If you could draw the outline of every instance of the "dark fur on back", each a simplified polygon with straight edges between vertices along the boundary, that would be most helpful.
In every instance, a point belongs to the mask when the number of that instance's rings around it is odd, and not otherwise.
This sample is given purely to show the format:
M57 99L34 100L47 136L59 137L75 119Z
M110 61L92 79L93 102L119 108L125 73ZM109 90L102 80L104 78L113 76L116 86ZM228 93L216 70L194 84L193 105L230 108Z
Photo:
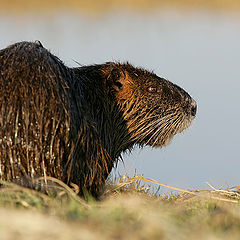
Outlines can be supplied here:
M20 42L0 51L0 165L0 179L16 181L22 183L24 179L32 179L39 176L51 176L62 180L68 184L74 183L80 186L81 192L85 189L97 196L114 165L120 157L122 152L132 148L135 144L157 146L161 147L167 144L176 133L180 132L189 126L196 113L196 105L194 101L183 89L143 69L136 68L129 64L110 63L76 68L68 68L56 57L38 43Z

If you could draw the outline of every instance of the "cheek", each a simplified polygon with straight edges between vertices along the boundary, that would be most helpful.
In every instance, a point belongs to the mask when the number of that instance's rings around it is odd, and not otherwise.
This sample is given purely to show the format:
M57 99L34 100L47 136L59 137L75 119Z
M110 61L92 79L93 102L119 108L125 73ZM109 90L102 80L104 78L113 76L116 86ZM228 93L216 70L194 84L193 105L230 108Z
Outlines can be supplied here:
M123 101L127 101L130 100L130 101L135 99L137 96L136 97L134 93L130 88L124 87L116 93L116 98L120 101L125 100Z
M154 107L158 105L159 107L162 104L163 100L163 99L162 95L156 92L157 93L153 93L145 92L141 94L141 101L145 104L149 106L150 106Z

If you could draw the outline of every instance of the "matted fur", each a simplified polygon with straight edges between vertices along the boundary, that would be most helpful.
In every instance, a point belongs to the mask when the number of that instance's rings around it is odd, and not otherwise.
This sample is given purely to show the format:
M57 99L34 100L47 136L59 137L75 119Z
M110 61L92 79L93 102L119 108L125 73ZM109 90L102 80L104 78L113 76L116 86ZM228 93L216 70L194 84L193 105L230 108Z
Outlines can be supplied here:
M40 43L20 42L0 51L0 175L0 180L10 180L22 184L31 183L31 179L41 176L51 176L62 180L68 184L73 183L80 187L80 195L86 188L94 197L98 195L112 168L123 152L130 149L135 145L159 147L167 145L175 134L181 132L189 126L196 113L196 105L194 101L184 90L168 81L140 68L136 68L129 64L112 63L74 68L68 68L56 57L43 47Z

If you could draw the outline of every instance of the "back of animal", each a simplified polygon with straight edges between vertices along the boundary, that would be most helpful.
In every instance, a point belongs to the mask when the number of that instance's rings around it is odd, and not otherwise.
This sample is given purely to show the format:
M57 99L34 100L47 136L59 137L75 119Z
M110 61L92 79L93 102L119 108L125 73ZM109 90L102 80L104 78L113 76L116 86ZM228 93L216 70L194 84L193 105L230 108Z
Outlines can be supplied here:
M69 105L66 98L70 76L59 59L50 54L39 44L31 44L27 43L16 44L0 51L0 180L14 180L17 182L21 182L29 178L39 176L46 176L46 172L53 177L62 178L62 159L67 159L69 151L67 150L70 146L69 140L70 128L69 123L70 119L66 112Z

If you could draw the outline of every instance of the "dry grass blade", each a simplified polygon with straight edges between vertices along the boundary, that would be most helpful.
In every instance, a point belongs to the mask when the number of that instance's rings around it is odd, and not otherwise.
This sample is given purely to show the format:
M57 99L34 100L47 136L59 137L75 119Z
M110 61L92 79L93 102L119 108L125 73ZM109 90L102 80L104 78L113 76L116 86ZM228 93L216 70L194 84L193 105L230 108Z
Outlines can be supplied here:
M225 197L224 200L225 201L236 203L238 203L240 198L240 194L235 190L238 188L236 187L229 189L225 190L219 189L217 189L207 182L205 183L212 189L214 190L210 191L210 192L214 194L215 193L217 193ZM233 200L228 198L234 198L238 200ZM214 197L211 198L219 200L218 198ZM233 191L234 189L235 191Z
M167 188L182 192L194 195L198 195L197 194L191 191L186 190L174 187L164 184L162 184L152 179L145 178L140 175L137 175L131 178L125 175L124 174L120 180L120 183L115 186L117 187L115 187L111 190L106 191L106 194L110 192L111 191L115 191L122 188L127 185L133 183L137 181L143 181L153 183ZM124 178L128 180L124 181Z
M177 196L176 195L176 199L181 200L186 199L184 200L189 199L189 195L202 198L208 198L220 201L235 203L239 203L240 195L238 191L239 191L239 187L235 187L232 189L230 189L231 191L219 189L221 190L219 190L213 187L211 184L207 183L209 187L214 190L197 190L191 191L175 187L160 183L152 179L145 178L141 175L137 175L131 178L127 176L123 175L121 179L120 178L120 183L118 184L111 190L106 191L105 194L110 193L108 192L113 192L122 188L128 185L138 181L142 181L156 184L157 185L162 186L166 188L181 192L182 193ZM232 191L235 190L237 191Z
M144 178L140 175L136 175L138 176L134 176L138 179L136 180L141 180L146 182L150 182L164 187L178 191L194 195L198 195L194 192L190 191L175 187L170 186L165 184L162 184L152 179Z
M62 194L67 193L69 195L76 201L82 205L87 208L90 208L90 205L89 205L82 199L77 195L78 189L77 190L75 185L74 183L74 188L76 191L76 192L67 185L60 180L52 177L48 177L48 176L46 177L41 177L36 179L36 181L44 181L45 183L45 179L47 180L46 187L52 187L51 186L51 185L49 186L49 182L51 182L56 184L59 185L61 190L64 190L58 195L64 195ZM56 185L54 186L53 186L56 190L57 186Z

